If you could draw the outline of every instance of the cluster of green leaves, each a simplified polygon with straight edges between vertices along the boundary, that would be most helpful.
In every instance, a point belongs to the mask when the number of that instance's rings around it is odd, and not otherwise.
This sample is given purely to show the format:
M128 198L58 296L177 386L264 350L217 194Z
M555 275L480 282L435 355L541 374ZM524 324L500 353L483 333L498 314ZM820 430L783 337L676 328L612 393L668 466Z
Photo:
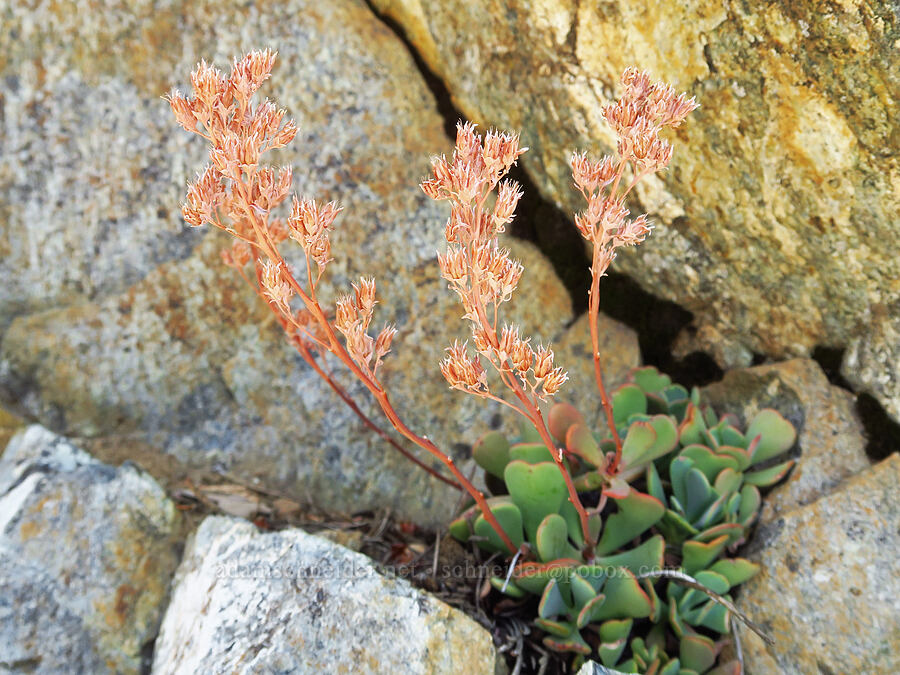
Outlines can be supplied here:
M500 432L486 433L473 448L474 459L484 469L491 510L516 547L528 542L528 560L515 566L510 579L492 578L493 587L514 598L540 597L535 624L546 632L545 645L556 650L573 652L583 658L595 652L605 666L623 672L680 675L736 673L737 663L716 664L730 627L728 609L705 591L655 574L661 570L680 570L729 602L732 589L755 574L759 566L742 558L726 558L727 552L743 542L761 507L760 489L780 481L793 466L793 460L774 462L796 442L795 428L774 409L760 410L742 433L735 415L716 416L710 407L701 404L698 390L690 392L650 366L632 371L629 382L612 393L613 417L623 444L619 470L610 477L608 461L615 448L609 429L591 430L574 406L555 404L548 416L548 427L564 453L564 462L585 505L591 505L589 523L596 550L587 553L579 516L569 500L564 478L534 429L509 442ZM473 541L486 552L507 552L500 538L474 506L452 523L449 531L460 541Z

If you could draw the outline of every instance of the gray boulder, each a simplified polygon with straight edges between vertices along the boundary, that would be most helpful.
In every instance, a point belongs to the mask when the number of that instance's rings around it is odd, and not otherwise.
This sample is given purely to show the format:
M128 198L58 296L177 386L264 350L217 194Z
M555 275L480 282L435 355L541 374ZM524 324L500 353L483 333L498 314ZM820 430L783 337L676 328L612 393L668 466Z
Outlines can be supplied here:
M152 673L164 674L281 672L286 673L320 673L327 672L486 675L494 672L498 662L490 634L468 616L401 580L380 575L368 558L325 539L294 529L264 534L245 521L217 516L205 519L189 543L175 578L173 594L156 646Z
M35 424L16 434L0 461L0 672L47 672L138 673L141 669L142 652L155 639L167 597L170 579L178 563L180 521L174 506L154 480L133 466L114 467L100 463L64 439Z

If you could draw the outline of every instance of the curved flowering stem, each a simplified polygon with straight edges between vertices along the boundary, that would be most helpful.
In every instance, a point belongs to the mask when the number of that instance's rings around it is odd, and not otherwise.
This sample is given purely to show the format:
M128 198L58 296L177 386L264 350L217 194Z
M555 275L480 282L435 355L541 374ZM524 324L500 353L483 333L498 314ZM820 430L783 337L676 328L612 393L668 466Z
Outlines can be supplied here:
M474 498L484 516L511 553L517 550L491 511L483 494L458 470L453 459L425 437L417 435L400 419L376 373L389 350L397 329L387 325L375 338L368 334L375 302L375 280L362 278L352 293L338 299L333 323L317 299L316 288L330 259L329 231L341 209L332 202L324 205L292 197L289 217L285 221L272 214L288 197L291 183L291 168L276 170L258 165L261 153L289 144L297 132L293 120L282 123L285 112L266 100L254 107L251 98L262 83L268 78L275 61L274 51L252 52L236 62L229 77L202 61L191 75L193 96L189 99L176 92L167 97L180 125L210 141L210 164L190 187L181 212L192 227L212 224L229 232L236 240L222 256L225 263L239 270L252 261L259 291L307 360L369 427L378 432L344 391L316 365L310 349L330 351L366 386L396 431L446 465L456 482ZM276 247L289 237L301 244L307 260L307 289L301 285ZM296 314L290 304L296 295L305 308ZM232 223L223 227L220 213ZM315 277L310 270L314 262L318 270ZM450 483L431 469L432 474Z
M500 247L498 237L513 218L516 206L522 194L516 182L503 179L517 159L528 148L519 148L519 137L491 130L482 138L471 123L459 123L453 158L435 157L432 161L434 177L421 183L422 190L432 199L450 201L451 212L445 228L446 252L437 256L442 274L459 298L464 310L464 318L470 322L476 355L470 355L466 345L455 342L440 365L441 371L451 387L487 399L503 403L527 418L537 430L564 478L570 501L578 513L585 540L585 559L592 559L594 546L588 525L588 514L580 499L571 476L550 434L538 404L556 393L567 379L566 371L555 365L551 348L542 346L535 350L531 345L531 338L522 339L516 325L498 326L499 306L510 299L519 282L523 269L520 263L509 258L509 251ZM509 402L491 392L483 362L487 362L498 374L502 383L512 394L516 403ZM487 207L493 195L493 207Z
M589 297L589 318L595 378L611 434L615 444L615 453L605 469L608 476L616 475L621 461L622 443L615 424L612 406L604 384L600 362L598 321L599 315L599 282L615 258L618 247L639 245L651 231L646 214L628 221L629 211L625 206L626 197L640 180L667 167L671 159L673 147L658 135L663 127L677 127L698 105L694 99L682 94L676 96L672 86L652 81L647 73L629 67L622 75L623 95L620 100L604 107L603 115L617 135L617 157L608 155L597 161L590 161L584 153L574 153L570 161L575 185L586 199L588 208L575 216L575 224L582 236L593 245L591 270L592 282ZM630 168L632 177L625 189L620 189L625 171Z

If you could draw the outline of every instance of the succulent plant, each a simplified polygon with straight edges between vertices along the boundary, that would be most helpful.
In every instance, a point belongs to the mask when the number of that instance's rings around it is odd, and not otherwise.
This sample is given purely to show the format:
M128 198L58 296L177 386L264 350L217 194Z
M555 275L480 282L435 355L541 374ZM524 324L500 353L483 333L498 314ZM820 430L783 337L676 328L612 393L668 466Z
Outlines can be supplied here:
M616 450L610 429L592 431L574 406L558 402L549 412L548 425L583 501L590 505L589 533L596 546L586 552L582 527L561 473L548 448L533 430L525 428L512 442L496 430L483 435L473 447L473 458L484 470L491 512L525 557L512 570L509 580L495 577L490 582L498 590L516 599L539 595L535 624L545 632L546 647L576 654L576 661L594 653L605 666L622 672L679 675L736 673L737 663L716 664L730 629L730 592L759 571L756 563L726 555L744 541L762 505L760 490L783 479L795 462L778 460L796 441L795 427L775 410L761 409L741 432L739 420L733 415L716 416L710 407L701 403L698 389L690 392L651 366L633 370L627 382L612 393L613 419L622 442L621 459L613 472L609 468ZM501 540L474 505L450 524L451 535L491 552L506 551ZM675 568L688 575L692 583L652 573Z

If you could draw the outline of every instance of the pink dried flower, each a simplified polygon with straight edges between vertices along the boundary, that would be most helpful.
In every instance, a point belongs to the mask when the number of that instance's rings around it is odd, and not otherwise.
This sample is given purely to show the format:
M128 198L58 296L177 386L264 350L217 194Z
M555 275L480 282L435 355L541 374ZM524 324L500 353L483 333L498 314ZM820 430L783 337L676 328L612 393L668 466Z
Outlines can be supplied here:
M283 271L284 267L282 262L275 263L270 260L266 260L262 265L262 271L261 280L263 292L265 295L281 312L290 314L290 302L293 292L289 284L284 278Z

